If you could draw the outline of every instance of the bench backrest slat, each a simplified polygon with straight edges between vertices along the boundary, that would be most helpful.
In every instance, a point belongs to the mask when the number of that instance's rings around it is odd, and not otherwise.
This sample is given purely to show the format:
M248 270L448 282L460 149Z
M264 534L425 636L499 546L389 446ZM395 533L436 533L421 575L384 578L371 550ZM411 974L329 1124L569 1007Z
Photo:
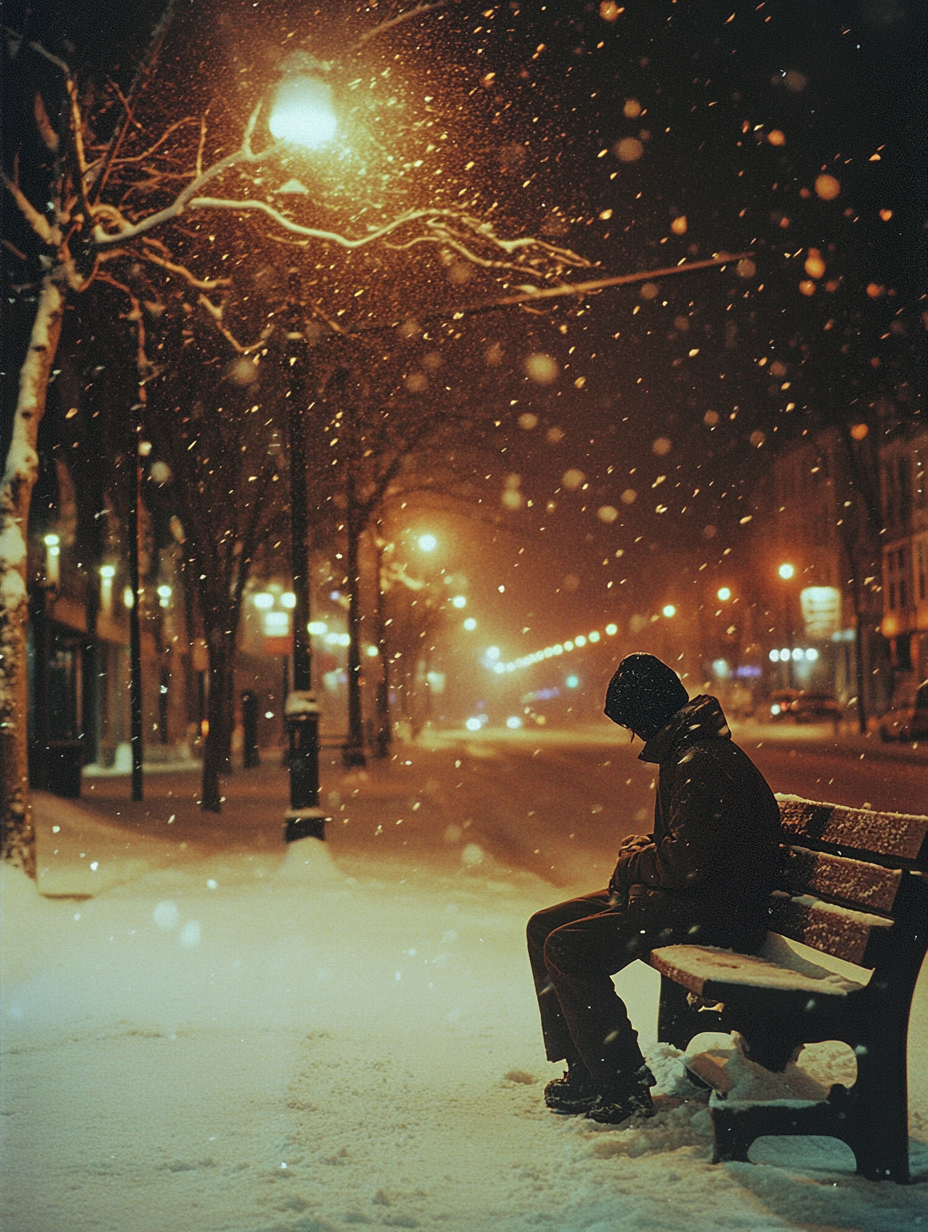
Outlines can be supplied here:
M891 914L903 875L900 870L871 864L861 860L819 852L795 846L785 849L785 886L793 894L812 893L864 911Z
M770 901L769 930L846 961L863 966L874 965L866 960L872 934L881 934L892 927L891 920L835 905L820 902L810 896L792 897L782 894L773 894Z
M781 827L786 841L800 843L821 843L832 847L870 853L877 857L890 858L910 867L928 868L928 817L850 808L844 806L808 801L798 797L779 795L778 800L781 817Z

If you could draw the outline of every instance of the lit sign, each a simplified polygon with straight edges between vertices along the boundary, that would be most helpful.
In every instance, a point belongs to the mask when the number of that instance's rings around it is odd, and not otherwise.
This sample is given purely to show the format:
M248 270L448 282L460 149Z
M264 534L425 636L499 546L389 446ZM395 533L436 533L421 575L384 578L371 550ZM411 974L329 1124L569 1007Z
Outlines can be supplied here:
M836 587L817 586L804 588L800 593L800 600L805 636L809 640L830 638L841 629L841 595Z

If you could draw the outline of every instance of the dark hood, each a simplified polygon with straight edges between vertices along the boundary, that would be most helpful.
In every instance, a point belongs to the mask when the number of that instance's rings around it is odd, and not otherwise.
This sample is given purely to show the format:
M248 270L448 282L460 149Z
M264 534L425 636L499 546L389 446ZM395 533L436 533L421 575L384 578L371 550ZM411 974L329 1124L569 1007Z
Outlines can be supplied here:
M639 755L639 760L657 764L663 762L678 745L709 738L731 740L731 733L720 704L716 698L708 695L699 695L690 701L673 715L667 723L647 741Z
M623 659L609 683L606 695L604 713L616 724L630 729L647 740L657 733L688 700L688 694L676 672L661 660L648 653L634 652Z

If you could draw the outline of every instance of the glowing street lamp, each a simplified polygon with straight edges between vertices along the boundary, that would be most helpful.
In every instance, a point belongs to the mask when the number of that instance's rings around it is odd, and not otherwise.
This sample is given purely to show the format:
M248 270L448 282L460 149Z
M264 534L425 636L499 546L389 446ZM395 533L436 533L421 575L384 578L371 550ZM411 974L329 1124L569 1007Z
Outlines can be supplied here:
M418 537L417 543L420 550L430 553L436 549L438 545L438 540L436 536L430 533L424 533Z
M323 79L329 67L303 52L295 52L285 61L269 119L269 128L274 139L311 150L317 150L330 143L335 136L337 122L331 86Z

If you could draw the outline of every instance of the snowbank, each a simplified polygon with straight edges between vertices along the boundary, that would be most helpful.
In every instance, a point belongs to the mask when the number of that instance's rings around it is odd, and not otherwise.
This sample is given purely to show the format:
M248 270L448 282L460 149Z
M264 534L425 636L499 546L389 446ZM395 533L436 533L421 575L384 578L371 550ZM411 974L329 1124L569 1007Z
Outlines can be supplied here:
M549 1114L541 1103L542 1084L560 1071L543 1060L523 941L524 919L553 896L550 886L528 875L507 876L487 862L453 876L393 863L334 862L326 846L307 838L282 854L217 858L168 868L154 867L87 900L40 898L20 874L3 868L3 1125L4 1232L324 1232L364 1225L470 1232L548 1227L564 1232L767 1230L818 1227L894 1232L926 1226L925 1186L879 1185L856 1178L848 1151L828 1140L770 1140L755 1147L756 1165L712 1165L707 1097L688 1082L673 1048L650 1046L648 1056L659 1079L656 1117L620 1130ZM783 1080L782 1097L807 1098L846 1075L852 1060L830 1046L817 1046ZM617 981L645 1041L654 1034L657 974L637 963ZM725 1039L707 1042L737 1082L758 1077ZM913 1099L913 1133L926 1139L924 1093ZM913 1142L913 1164L928 1180L928 1150ZM925 986L918 993L923 1026Z

